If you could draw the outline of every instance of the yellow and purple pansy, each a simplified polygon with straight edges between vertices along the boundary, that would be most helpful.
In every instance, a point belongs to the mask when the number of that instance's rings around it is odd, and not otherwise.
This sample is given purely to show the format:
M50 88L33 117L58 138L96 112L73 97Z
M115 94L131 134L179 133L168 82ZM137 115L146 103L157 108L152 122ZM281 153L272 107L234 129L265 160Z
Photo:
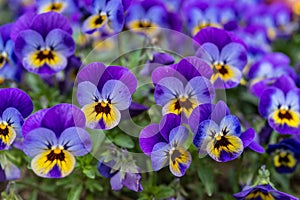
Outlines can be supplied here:
M119 32L123 29L124 23L124 13L125 11L122 2L122 0L103 0L101 1L97 0L93 0L92 3L91 11L90 12L90 16L83 22L83 26L82 28L83 32L90 34L98 30L105 33L114 33Z
M200 46L195 55L205 60L209 64L213 71L213 75L209 78L213 84L215 88L232 88L237 86L240 82L242 78L242 71L247 63L247 53L246 46L242 40L232 33L225 31L226 30L210 27L203 29L194 36L194 39Z
M299 199L293 196L282 192L275 189L269 184L260 184L262 185L257 185L246 189L240 192L233 195L236 200L297 200Z
M75 106L70 104L59 104L53 107L39 111L26 120L23 127L23 134L24 138L23 145L23 150L27 156L32 157L31 163L31 167L37 175L46 178L62 178L70 174L74 169L76 161L74 156L82 156L90 152L92 146L90 137L88 133L85 129L85 117L83 112Z
M298 164L300 160L300 143L296 140L292 138L288 138L290 139L285 139L276 144L271 144L268 146L267 153L271 154L273 159L273 164L275 168L278 173L291 173L295 171Z
M36 4L37 6L38 13L44 13L54 11L52 12L64 13L68 13L68 14L76 11L76 8L75 1L71 0L37 0Z
M259 100L259 107L258 107L260 115L268 120L269 125L275 130L282 134L298 134L300 130L300 90L296 86L293 80L289 76L283 75L275 81L272 86L265 89L261 96Z
M12 145L16 138L22 138L22 127L24 119L29 116L33 109L33 105L31 99L26 93L21 90L14 88L6 88L4 89L0 89L0 103L1 101L0 108L0 150L9 149L11 145Z
M168 15L167 10L165 6L162 2L154 0L152 1L136 1L132 3L127 12L126 21L126 27L130 30L134 32L141 33L148 35L153 35L157 33L159 28L167 28L169 27L168 22Z
M189 120L189 123L192 131L195 133L193 141L194 145L199 149L199 155L202 156L208 155L215 160L219 162L225 162L233 160L241 155L244 149L244 148L248 147L257 152L262 153L264 152L264 149L254 141L255 137L255 131L252 127L248 129L244 132L241 131L241 126L238 118L234 115L230 115L229 110L227 106L223 101L219 101L216 105L210 104L204 104L197 107L193 112Z
M152 74L152 80L155 86L154 96L157 104L163 106L162 113L165 114L172 113L181 116L184 122L188 119L194 108L201 104L206 103L210 103L214 100L215 92L213 86L207 78L212 75L212 71L208 65L202 60L196 57L188 57L183 59L178 63L168 66L159 67L154 70Z
M75 50L75 43L71 35L72 31L69 21L65 17L58 13L54 12L49 12L37 15L29 13L19 18L12 29L12 37L15 43L15 52L25 68L30 72L43 75L52 75L66 68L67 64L68 58L74 54Z
M160 124L153 124L149 125L142 130L140 134L139 139L140 146L143 152L151 158L153 170L157 171L161 169L167 165L169 165L169 168L173 175L180 177L184 175L186 171L189 167L191 163L192 158L185 145L189 135L188 129L185 127L180 125L181 121L180 117L174 114L167 114L163 116Z
M279 78L283 75L286 75L290 77L295 81L297 76L295 71L293 67L290 66L290 60L288 56L282 53L276 52L274 53L266 53L263 57L259 59L251 65L248 72L247 77L249 79L251 92L258 97L262 96L263 91L271 85Z
M106 67L103 63L92 63L81 69L77 77L78 84L77 99L87 119L87 127L94 129L111 129L118 125L121 119L121 111L127 110L131 104L131 95L135 92L137 85L137 79L127 68L119 66L110 66Z

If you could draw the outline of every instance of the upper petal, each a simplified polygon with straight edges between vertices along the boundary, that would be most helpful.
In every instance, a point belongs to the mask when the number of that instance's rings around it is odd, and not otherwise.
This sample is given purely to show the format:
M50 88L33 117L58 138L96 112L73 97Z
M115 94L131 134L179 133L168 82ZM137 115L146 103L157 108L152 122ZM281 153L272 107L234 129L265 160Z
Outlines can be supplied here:
M223 48L220 55L220 61L226 62L229 65L239 69L240 70L242 70L245 66L247 63L247 52L243 45L242 45L238 43L230 43L223 47Z
M58 141L57 142L57 138L54 132L53 131L46 128L36 128L28 133L24 139L23 144L23 149L24 153L28 156L33 157L43 152L48 149L51 149L52 146L56 146Z
M83 106L94 102L98 100L101 100L101 96L98 90L97 86L92 83L88 81L84 81L84 82L79 83L78 87L77 96L77 100L80 106Z
M63 146L65 150L69 151L71 153L76 156L82 156L90 152L92 148L92 144L91 139L87 131L81 128L75 127L71 127L67 129L61 134L61 135L58 140L58 145L59 145Z
M224 117L220 123L220 129L223 130L227 129L227 135L231 135L240 136L241 132L241 128L239 120L236 116L232 115L228 115Z
M45 43L47 47L52 47L54 51L61 53L63 56L68 57L75 53L75 43L71 35L64 31L60 29L55 29L51 31L50 31L47 36L45 40Z

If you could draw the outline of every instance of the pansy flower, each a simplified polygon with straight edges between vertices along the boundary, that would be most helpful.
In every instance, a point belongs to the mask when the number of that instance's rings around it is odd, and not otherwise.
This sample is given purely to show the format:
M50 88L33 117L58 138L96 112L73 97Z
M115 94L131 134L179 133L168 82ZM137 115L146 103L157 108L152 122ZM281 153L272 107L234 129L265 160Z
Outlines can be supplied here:
M84 33L90 33L96 32L94 31L99 30L103 32L109 33L113 32L113 33L121 31L124 25L124 8L122 2L122 0L113 0L105 1L93 0L91 10L91 15L84 21L82 29Z
M76 11L76 6L74 1L72 0L37 0L36 4L37 4L38 13L44 13L54 11L52 12L65 13L71 13Z
M20 78L20 69L18 65L17 58L14 52L14 43L10 38L10 34L13 24L7 24L0 26L0 84L4 82L7 79L15 80L19 80Z
M279 78L278 78L272 86L264 90L260 98L259 103L259 111L260 115L268 120L269 124L272 128L280 133L285 134L298 134L300 129L300 91L295 85L294 81L290 77L283 75Z
M283 75L286 75L290 77L294 80L296 80L296 75L295 71L290 65L290 60L285 54L281 53L268 53L258 60L251 65L248 73L248 77L250 80L250 89L252 93L258 97L260 97L264 90L265 89L274 83L277 79Z
M272 144L268 146L267 153L272 154L273 160L273 164L277 172L282 173L291 173L295 171L298 164L300 160L300 143L296 140L291 138L289 139L285 139L276 144Z
M211 3L192 0L189 0L184 2L183 10L183 14L186 19L187 25L189 32L194 36L201 30L208 27L213 27L222 28L231 22L236 20L236 16L233 4L229 1L224 1L215 3ZM218 11L222 9L222 12Z
M108 147L108 150L105 156L101 157L100 161L98 163L97 169L101 175L107 178L110 178L110 182L112 190L121 190L124 186L129 189L136 192L143 190L141 183L141 176L139 172L139 169L135 162L136 162L128 152L128 151L123 149L119 150L113 147Z
M133 32L143 33L147 35L152 35L158 32L158 28L168 28L168 15L167 10L162 2L154 0L152 1L139 1L141 2L136 1L129 7L128 12L126 18L126 27L130 30L135 31Z
M33 109L33 105L31 100L29 96L21 90L14 88L7 88L5 89L0 89L0 146L0 150L8 149L16 139L22 137L21 128L23 124L24 118L30 115Z
M199 57L205 60L212 68L214 73L210 79L216 88L231 88L235 87L239 84L242 77L242 69L246 66L247 62L247 52L244 43L235 35L224 30L210 27L201 30L194 38L197 43L201 45L196 54Z
M216 161L221 162L225 162L233 160L242 154L244 148L249 147L254 150L258 152L263 152L264 149L254 142L255 135L255 131L252 127L248 129L244 132L241 131L241 125L238 118L235 116L230 114L227 105L223 101L219 101L216 105L209 104L205 104L201 105L194 110L189 120L189 123L192 130L195 133L193 141L194 145L199 149L200 156L204 156L207 154Z
M284 193L275 189L269 184L260 184L262 185L257 185L244 190L240 192L233 195L236 200L256 200L260 199L271 200L297 200L299 199L295 197L286 193Z
M180 177L184 175L186 171L190 166L192 157L185 146L186 141L189 135L188 130L184 126L180 126L181 120L179 116L172 114L168 114L163 116L160 124L153 124L149 125L142 130L140 134L139 139L140 146L142 150L146 155L150 156L152 162L152 166L155 171L161 170L164 166L169 165L169 168L173 175Z
M131 95L135 92L137 85L137 79L128 69L120 66L111 66L107 67L101 63L92 63L81 69L77 77L78 84L77 99L82 108L87 120L87 127L94 129L111 129L119 124L121 117L121 111L128 109L131 104Z
M90 152L91 148L91 140L89 134L84 130L85 126L85 117L83 112L75 106L70 104L59 104L51 108L42 110L41 110L30 117L25 123L23 129L23 134L24 138L23 145L23 150L27 156L32 157L31 163L31 167L35 173L39 176L47 178L62 178L70 174L73 170L75 166L75 156L82 156Z
M201 104L206 103L210 103L214 98L215 93L211 83L207 78L212 75L212 71L209 66L202 60L196 57L188 57L183 59L178 63L168 66L159 67L154 70L152 74L152 80L155 86L155 90L154 94L155 100L157 104L163 106L162 112L163 114L172 113L182 116L182 117L185 122L187 118L188 119L194 108Z
M72 31L69 21L65 17L58 13L54 12L50 12L37 15L29 13L19 18L12 29L11 37L15 40L15 52L25 68L30 72L43 75L52 75L64 69L67 65L67 59L74 54L75 48L75 43L71 35Z

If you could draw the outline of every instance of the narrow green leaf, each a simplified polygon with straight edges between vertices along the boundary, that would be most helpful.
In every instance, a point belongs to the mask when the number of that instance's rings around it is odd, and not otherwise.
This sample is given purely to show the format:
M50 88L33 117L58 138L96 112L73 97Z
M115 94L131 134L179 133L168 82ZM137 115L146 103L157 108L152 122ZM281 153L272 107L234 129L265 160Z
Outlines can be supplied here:
M79 200L80 198L81 193L83 188L82 185L77 186L79 187L74 187L71 189L69 194L67 200Z

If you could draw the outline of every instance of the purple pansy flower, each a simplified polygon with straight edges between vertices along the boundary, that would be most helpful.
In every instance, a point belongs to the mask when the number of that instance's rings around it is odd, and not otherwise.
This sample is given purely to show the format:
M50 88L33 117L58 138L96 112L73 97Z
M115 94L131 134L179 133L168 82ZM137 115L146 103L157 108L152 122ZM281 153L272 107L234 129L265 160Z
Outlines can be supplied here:
M268 120L270 126L274 129L280 133L285 134L299 134L300 128L300 90L295 85L294 81L290 77L283 75L275 81L272 86L264 90L260 98L259 103L259 111L260 115Z
M85 67L79 72L77 77L78 83L77 99L79 104L84 108L82 108L87 120L87 127L94 129L111 129L116 126L117 126L121 119L121 111L128 109L131 104L131 95L135 92L137 85L137 78L127 69L120 66L111 66L107 67L101 63L91 63Z
M121 31L124 25L124 13L125 11L122 2L122 0L113 0L105 1L93 0L91 9L90 13L92 14L84 21L82 29L84 33L92 33L97 30L99 30L106 33L119 32Z
M272 154L273 156L273 164L277 172L282 173L291 173L295 171L298 164L300 160L300 143L296 140L292 138L288 139L285 139L276 144L272 144L268 146L267 153Z
M91 140L88 132L84 130L85 126L85 117L83 112L75 106L70 104L59 104L55 106L38 112L31 116L25 123L23 129L23 134L24 138L23 145L23 150L27 156L32 157L31 167L35 173L39 176L47 178L61 178L70 174L73 170L75 166L75 156L83 156L91 151Z
M30 72L43 75L51 75L64 69L67 65L67 59L75 53L75 43L71 35L72 31L69 21L65 17L58 13L54 12L49 12L38 15L32 13L28 13L19 18L12 29L11 36L15 42L15 52L25 68Z
M286 75L290 77L294 80L296 80L296 75L295 70L288 64L290 64L290 60L285 54L281 53L269 53L265 55L260 59L251 65L248 73L248 77L250 80L250 89L252 93L258 97L260 97L264 90L265 89L275 82L280 76L285 75Z
M29 116L33 109L33 105L31 99L26 93L21 90L14 88L8 88L4 89L0 89L0 99L1 97L0 104L0 150L8 149L15 140L16 138L20 138L22 136L21 129L24 119Z
M17 58L14 52L14 43L10 38L10 34L13 24L7 24L0 26L0 84L4 82L7 79L15 80L19 80L20 78L20 69L17 60Z
M153 124L149 125L142 130L140 134L139 139L140 146L143 152L147 155L151 157L152 165L154 170L157 171L169 164L169 168L173 175L180 177L184 175L186 171L189 167L191 163L192 158L190 154L187 150L184 144L188 138L189 134L187 129L183 126L180 126L181 120L179 116L172 114L168 114L163 116L160 124Z
M297 200L299 199L293 196L282 192L275 189L269 184L264 184L262 185L257 185L253 187L247 189L238 193L234 194L234 198L237 200L246 200L244 199L250 200L267 199L290 200Z
M128 12L126 18L126 24L127 28L135 32L142 33L149 35L152 35L158 32L158 28L168 28L168 15L167 10L162 2L155 0L151 0L153 1L136 1L129 7Z
M163 114L172 113L182 116L184 121L188 119L194 108L201 104L206 103L210 103L214 98L215 93L212 85L207 78L212 75L212 71L210 67L202 60L196 57L188 57L183 59L178 63L169 66L159 67L154 70L152 74L152 80L155 86L155 90L154 94L155 100L157 104L163 106L162 112Z
M100 174L105 177L110 179L110 183L113 190L121 190L124 186L133 191L137 192L143 190L143 188L140 181L141 181L141 176L139 172L139 168L136 166L135 161L126 150L120 150L122 151L117 150L114 148L109 148L109 150L108 155L103 158L101 158L98 164L97 168Z
M229 1L224 1L215 3L199 1L189 0L184 2L183 10L183 14L186 19L189 31L193 36L203 29L209 27L218 27L216 28L228 27L225 25L231 22L236 21L236 14L234 8L233 3ZM222 9L222 12L218 11Z
M196 54L199 57L203 59L210 65L214 72L210 79L216 88L231 88L235 87L239 84L242 77L242 71L247 63L247 52L244 43L235 35L224 30L210 27L201 30L194 38L195 41L201 45Z
M239 156L240 156L244 149L244 148L248 147L258 152L264 152L264 149L254 141L255 135L255 131L252 127L248 129L244 132L241 131L241 126L238 118L234 115L230 115L229 110L227 106L223 101L219 101L216 105L208 104L204 104L197 107L193 112L190 117L189 122L191 129L195 134L194 137L193 142L196 147L199 148L199 155L205 155L207 154L215 160L219 162L225 162L233 160Z

